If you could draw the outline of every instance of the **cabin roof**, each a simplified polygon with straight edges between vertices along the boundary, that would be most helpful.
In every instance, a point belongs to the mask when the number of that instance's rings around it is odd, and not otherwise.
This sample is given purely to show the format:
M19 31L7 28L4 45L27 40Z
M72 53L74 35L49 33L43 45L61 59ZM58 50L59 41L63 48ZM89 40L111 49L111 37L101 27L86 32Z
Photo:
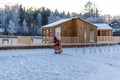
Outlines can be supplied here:
M94 24L91 23L89 22L80 18L69 18L65 19L62 19L52 23L42 26L42 28L47 28L59 25L60 24L67 22L74 19L80 19L92 25ZM94 25L96 27L98 26L96 26Z
M112 30L112 26L111 28L108 24L104 23L94 23L93 25L97 26L98 28L96 29L101 30Z
M52 23L42 26L42 28L45 27L43 28L48 27L52 27L63 23L68 21L72 20L72 18L68 18L66 19L62 19Z

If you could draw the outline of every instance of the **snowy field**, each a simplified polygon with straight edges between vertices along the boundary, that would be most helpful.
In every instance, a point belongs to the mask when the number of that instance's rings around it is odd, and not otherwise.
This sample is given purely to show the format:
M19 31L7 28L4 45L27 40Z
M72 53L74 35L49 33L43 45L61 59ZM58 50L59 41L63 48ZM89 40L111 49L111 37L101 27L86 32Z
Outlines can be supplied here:
M53 54L53 49L36 49L18 50L0 50L0 80L120 80L120 46L105 46L103 47L98 47L80 48L66 48L62 49L64 50L63 54Z

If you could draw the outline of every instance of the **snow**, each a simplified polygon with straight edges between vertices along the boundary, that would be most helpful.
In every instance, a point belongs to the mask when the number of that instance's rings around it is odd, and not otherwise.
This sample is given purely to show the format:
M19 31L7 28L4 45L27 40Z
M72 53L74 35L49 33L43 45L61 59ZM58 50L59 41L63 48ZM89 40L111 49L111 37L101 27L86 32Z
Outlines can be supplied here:
M98 27L97 29L100 30L112 30L112 26L111 28L108 24L104 23L97 23L95 24L96 23L92 24Z
M109 46L99 47L94 46L96 47L77 48L64 48L63 51L64 51L63 54L55 54L53 53L53 49L35 49L17 50L1 50L0 53L0 79L3 80L119 80L120 70L120 47L119 45L111 46L107 45Z
M72 18L68 18L66 19L62 19L57 21L44 26L42 26L42 28L49 27L57 26L58 25L65 22L72 20Z
M0 33L3 33L4 32L4 28L0 28Z

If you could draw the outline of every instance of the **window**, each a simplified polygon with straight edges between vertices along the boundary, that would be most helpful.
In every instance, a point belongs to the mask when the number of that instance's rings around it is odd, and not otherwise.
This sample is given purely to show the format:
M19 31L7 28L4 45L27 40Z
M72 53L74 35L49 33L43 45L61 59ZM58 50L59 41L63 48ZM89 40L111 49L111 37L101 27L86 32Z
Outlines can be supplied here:
M43 30L43 36L46 36L45 32L47 31Z
M53 32L51 31L53 31L51 27L50 30L50 34L48 35L52 36L53 34Z
M50 28L50 32L52 32L52 28Z
M100 36L108 36L110 34L109 31L102 31L102 35Z
M67 30L67 26L65 24L64 29L64 36L66 36Z
M50 34L52 34L52 28L50 28Z
M98 36L100 36L100 30L98 30Z
M46 31L46 35L48 36L48 28Z

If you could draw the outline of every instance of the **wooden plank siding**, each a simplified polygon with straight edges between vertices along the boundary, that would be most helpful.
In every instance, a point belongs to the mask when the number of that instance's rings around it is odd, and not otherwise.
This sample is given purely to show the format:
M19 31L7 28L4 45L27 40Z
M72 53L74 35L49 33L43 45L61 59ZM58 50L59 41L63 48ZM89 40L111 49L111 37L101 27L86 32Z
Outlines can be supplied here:
M32 41L30 37L18 37L18 43L21 44L32 44Z
M84 30L85 28L84 27L86 26L86 43L90 43L90 29L91 27L94 31L94 39L96 43L97 41L97 28L93 25L92 25L89 23L83 20L79 19L75 19L75 21L74 19L75 25L73 25L77 27L75 29L77 30L73 32L76 32L76 36L80 38L80 43L84 43L84 39L85 35L84 34Z
M69 21L61 23L61 24L55 26L42 28L43 34L43 42L45 38L48 39L50 39L47 37L51 37L55 36L55 29L58 27L62 28L61 29L61 36L64 42L65 38L66 40L67 38L68 44L70 40L71 43L74 43L75 41L74 40L79 43L90 43L90 30L92 29L94 32L94 43L98 42L97 41L97 28L94 24L93 26L92 24L85 21L81 19L77 18L75 19L73 19ZM85 36L85 26L86 28L86 36ZM86 39L85 41L85 37L86 37Z
M69 21L60 25L61 27L61 36L73 36L73 33L72 35L73 31L72 25L73 25L72 21Z

